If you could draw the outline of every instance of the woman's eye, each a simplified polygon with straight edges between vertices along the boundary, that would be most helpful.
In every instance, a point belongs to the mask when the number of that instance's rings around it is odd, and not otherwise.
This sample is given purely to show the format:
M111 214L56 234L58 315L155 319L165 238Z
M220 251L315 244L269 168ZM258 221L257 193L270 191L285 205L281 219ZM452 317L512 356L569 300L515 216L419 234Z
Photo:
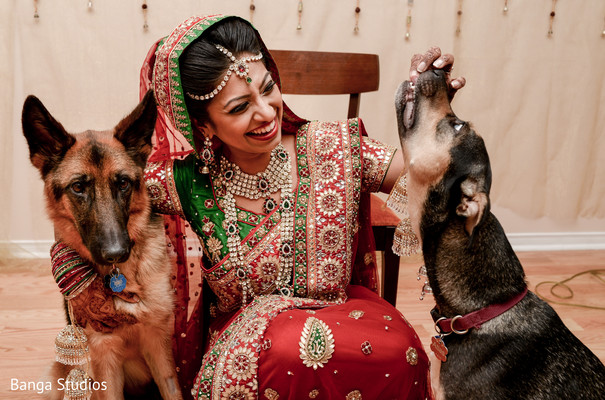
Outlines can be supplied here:
M270 81L265 88L264 93L270 93L273 89L275 85L275 83L274 81Z
M242 112L247 108L248 104L248 102L245 102L238 105L229 111L229 114L236 114Z
M71 186L71 190L75 193L80 194L84 192L84 185L80 182L73 182Z

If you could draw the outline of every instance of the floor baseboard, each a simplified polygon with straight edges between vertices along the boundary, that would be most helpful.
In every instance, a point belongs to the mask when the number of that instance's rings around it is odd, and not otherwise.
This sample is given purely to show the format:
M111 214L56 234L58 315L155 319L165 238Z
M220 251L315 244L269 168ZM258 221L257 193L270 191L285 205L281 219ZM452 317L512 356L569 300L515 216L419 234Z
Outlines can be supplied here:
M605 250L605 232L565 232L543 233L512 233L507 235L512 246L515 251L530 251L597 250ZM36 241L20 240L18 241L0 241L0 256L8 258L48 258L50 249L53 243L52 241Z

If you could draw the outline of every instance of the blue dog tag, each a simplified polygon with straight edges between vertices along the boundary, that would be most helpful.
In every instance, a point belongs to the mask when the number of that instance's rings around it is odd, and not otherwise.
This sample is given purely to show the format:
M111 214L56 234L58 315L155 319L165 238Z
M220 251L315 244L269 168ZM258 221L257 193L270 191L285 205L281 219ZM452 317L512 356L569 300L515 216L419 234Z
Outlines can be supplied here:
M116 268L116 269L112 271L109 285L112 291L118 293L122 292L125 289L127 281L124 275L119 272L119 269Z

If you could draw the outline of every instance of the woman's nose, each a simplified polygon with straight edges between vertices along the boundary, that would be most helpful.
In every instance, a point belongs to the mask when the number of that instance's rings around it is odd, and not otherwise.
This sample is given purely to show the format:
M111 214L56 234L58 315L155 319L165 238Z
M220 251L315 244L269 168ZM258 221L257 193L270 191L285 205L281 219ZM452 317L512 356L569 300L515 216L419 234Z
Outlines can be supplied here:
M276 110L271 104L269 99L264 98L260 98L258 102L257 114L259 118L263 120L270 121L274 119Z

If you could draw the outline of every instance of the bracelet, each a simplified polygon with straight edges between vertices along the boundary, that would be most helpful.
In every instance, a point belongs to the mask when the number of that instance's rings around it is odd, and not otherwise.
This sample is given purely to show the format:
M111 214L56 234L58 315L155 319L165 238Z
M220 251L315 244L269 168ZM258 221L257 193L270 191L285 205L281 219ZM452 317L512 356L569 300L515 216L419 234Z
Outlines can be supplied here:
M90 285L97 275L93 267L87 262L75 251L63 243L57 242L51 247L50 256L51 254L52 273L62 295L68 300L74 298Z

